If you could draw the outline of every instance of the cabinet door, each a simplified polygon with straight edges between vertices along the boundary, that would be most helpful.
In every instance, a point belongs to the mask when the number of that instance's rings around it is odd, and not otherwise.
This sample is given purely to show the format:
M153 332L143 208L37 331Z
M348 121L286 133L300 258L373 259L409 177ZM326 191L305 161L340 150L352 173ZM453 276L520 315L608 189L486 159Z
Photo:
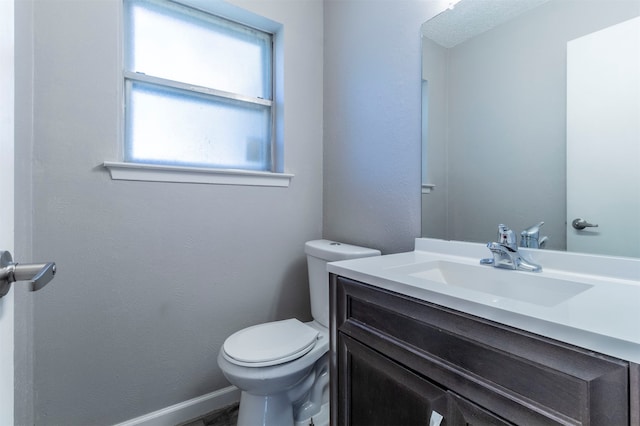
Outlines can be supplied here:
M337 341L340 347L339 367L341 384L338 391L338 424L357 426L398 426L429 425L432 416L436 419L447 415L447 392L429 381L354 340L340 334ZM444 418L439 424L435 419L433 424L453 425Z

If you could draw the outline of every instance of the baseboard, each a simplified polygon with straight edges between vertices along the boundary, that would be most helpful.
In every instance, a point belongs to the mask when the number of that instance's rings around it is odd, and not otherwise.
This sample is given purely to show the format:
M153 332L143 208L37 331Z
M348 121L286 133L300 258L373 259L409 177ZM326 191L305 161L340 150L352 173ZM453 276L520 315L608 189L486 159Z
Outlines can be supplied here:
M116 426L174 426L181 423L204 415L210 412L232 404L240 400L240 390L234 386L231 386L158 410L115 425Z

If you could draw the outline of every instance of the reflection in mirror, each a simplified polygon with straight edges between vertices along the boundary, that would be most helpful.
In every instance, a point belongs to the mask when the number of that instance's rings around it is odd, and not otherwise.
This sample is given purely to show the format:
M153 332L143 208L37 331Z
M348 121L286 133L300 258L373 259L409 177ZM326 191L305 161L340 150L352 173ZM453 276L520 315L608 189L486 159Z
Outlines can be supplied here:
M497 224L505 223L517 233L543 221L539 237L547 237L545 248L622 256L640 257L640 36L640 3L636 0L463 0L454 7L427 21L422 28L423 80L422 237L479 242L495 241ZM576 217L600 226L577 230L570 225ZM589 175L591 180L573 177L573 170ZM589 154L578 158L575 153Z

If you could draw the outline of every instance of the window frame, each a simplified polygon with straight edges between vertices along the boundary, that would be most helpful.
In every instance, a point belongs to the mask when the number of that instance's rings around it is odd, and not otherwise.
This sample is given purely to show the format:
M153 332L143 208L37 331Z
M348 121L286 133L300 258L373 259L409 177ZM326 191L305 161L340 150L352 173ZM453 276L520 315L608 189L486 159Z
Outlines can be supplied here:
M125 57L127 50L125 32L125 20L128 19L125 0L120 1L122 24L120 34L121 63L120 88L122 106L120 116L121 124L119 149L121 161L104 161L103 166L109 170L112 179L163 182L198 183L288 187L294 175L284 172L283 113L283 25L269 19L224 2L212 2L208 0L163 0L261 31L271 34L272 41L271 52L271 100L257 98L138 73L127 70L125 66ZM267 105L271 107L271 139L270 144L271 170L265 171L242 169L185 166L170 164L146 163L125 160L126 100L126 91L133 81L155 85L173 90L186 91L194 95Z

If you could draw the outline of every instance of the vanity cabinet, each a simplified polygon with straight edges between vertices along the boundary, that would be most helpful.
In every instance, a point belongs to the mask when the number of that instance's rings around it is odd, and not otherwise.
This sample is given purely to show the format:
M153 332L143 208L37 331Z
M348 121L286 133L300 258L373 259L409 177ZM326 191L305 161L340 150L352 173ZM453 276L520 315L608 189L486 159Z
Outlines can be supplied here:
M473 316L332 274L331 279L331 328L332 350L331 371L332 425L528 425L638 425L638 365L589 351Z

